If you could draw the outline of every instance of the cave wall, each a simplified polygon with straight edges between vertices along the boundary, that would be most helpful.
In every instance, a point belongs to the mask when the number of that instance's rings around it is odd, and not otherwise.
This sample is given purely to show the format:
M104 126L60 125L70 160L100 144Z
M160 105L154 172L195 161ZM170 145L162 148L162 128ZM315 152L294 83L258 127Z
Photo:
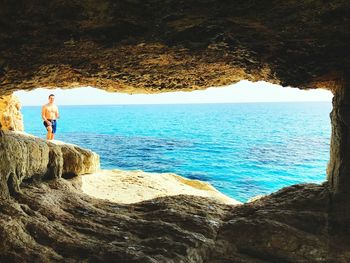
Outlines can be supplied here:
M322 0L304 1L283 1L269 0L265 1L245 0L228 1L202 0L175 1L143 0L79 0L68 1L56 0L47 2L43 0L30 1L20 0L16 1L2 0L0 4L0 94L7 93L20 89L32 89L38 87L68 87L89 85L108 90L132 93L142 92L147 93L167 91L202 89L211 86L225 85L244 79L255 81L262 80L302 88L313 88L318 87L331 88L349 66L349 57L347 53L349 46L349 2L345 0L327 2Z
M341 198L345 196L347 198L350 194L350 133L349 129L350 123L350 98L349 75L344 75L343 79L339 83L338 88L335 92L333 100L333 109L330 115L332 124L331 146L330 151L330 161L327 168L328 180L333 192Z

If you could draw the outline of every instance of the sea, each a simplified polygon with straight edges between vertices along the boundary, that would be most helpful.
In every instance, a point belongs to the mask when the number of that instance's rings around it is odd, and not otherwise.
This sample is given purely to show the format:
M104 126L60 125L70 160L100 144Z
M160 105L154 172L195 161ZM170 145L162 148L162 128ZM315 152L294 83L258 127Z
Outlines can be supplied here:
M326 169L329 158L331 127L329 115L332 107L330 102L277 102L271 103L198 104L144 105L109 105L59 106L60 115L55 139L75 144L93 150L101 156L101 169L141 170L158 173L175 173L184 177L208 182L223 193L237 200L244 202L258 195L265 195L287 186L303 183L321 183L326 180ZM25 131L45 139L46 132L41 119L41 106L27 106L22 108Z

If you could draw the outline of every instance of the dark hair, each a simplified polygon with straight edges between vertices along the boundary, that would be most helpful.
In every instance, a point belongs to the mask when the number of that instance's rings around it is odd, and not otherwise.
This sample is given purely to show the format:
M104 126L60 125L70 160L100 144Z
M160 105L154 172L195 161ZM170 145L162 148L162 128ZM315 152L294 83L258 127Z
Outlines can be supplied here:
M54 94L50 94L48 98L52 97L50 96L56 96Z

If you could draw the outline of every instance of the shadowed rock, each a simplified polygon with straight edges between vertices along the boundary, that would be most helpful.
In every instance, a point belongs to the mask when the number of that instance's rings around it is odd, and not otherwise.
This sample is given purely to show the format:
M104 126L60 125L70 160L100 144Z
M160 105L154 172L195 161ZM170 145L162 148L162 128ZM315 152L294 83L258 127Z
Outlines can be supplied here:
M240 206L232 206L216 203L205 198L185 196L164 197L131 205L123 205L90 198L76 191L69 182L58 179L47 183L23 185L21 194L10 202L3 202L0 218L1 237L8 242L1 245L1 260L11 259L15 262L75 262L83 260L90 262L346 262L348 250L339 250L338 240L343 240L343 249L349 249L349 238L341 234L329 236L327 229L327 212L328 192L326 186L312 185L299 185L283 189L275 194L263 198L258 201Z
M226 85L244 79L255 81L262 80L302 88L322 87L332 89L345 74L350 65L349 57L347 53L350 46L349 20L350 4L345 0L333 2L317 1L297 2L289 0L282 3L270 0L264 2L240 0L236 1L192 0L185 1L123 0L61 1L55 0L49 2L40 0L28 3L24 1L1 1L0 6L0 70L0 95L18 89L32 89L38 87L52 87L95 86L106 90L130 93L154 93L166 91L203 89L212 86Z

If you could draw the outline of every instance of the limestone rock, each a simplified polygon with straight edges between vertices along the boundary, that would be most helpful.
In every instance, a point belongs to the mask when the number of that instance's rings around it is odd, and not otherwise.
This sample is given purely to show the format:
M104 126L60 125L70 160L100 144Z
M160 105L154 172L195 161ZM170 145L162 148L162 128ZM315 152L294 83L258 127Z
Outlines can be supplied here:
M96 172L100 167L100 163L98 155L90 150L79 147L75 145L62 142L56 140L54 141L49 141L47 142L50 148L54 148L58 146L62 154L63 162L63 168L62 173L64 177L68 178L74 176Z
M0 136L0 178L1 196L6 197L11 193L18 193L20 190L20 184L24 181L30 181L34 179L40 179L47 178L51 179L69 175L78 175L96 171L99 167L99 158L97 154L74 145L67 145L63 143L54 143L29 135L23 133L5 132L3 136Z
M225 256L229 259L242 258L242 262L281 262L343 262L337 257L342 255L334 255L331 246L328 242L329 238L327 231L327 214L329 193L327 187L318 185L309 184L287 187L269 196L263 197L254 202L245 204L237 209L233 209L227 216L225 221L217 238L218 243L222 246L226 245L228 249Z
M23 185L22 192L10 201L2 202L0 217L0 237L7 242L0 242L0 262L77 262L81 261L94 262L209 262L215 263L232 262L254 263L259 262L347 262L350 240L348 235L341 233L331 236L327 230L327 213L328 191L326 185L302 185L290 187L254 202L238 206L224 205L203 197L187 196L183 195L158 198L139 203L126 205L91 198L77 191L66 180L58 179L44 183ZM340 239L342 244L338 245Z
M8 94L17 89L33 89L39 87L61 87L92 86L111 91L130 93L154 93L166 91L192 90L231 84L243 79L255 81L262 80L302 88L311 88L320 87L332 89L338 80L342 79L350 67L350 62L347 54L350 44L349 31L350 23L347 15L350 11L350 6L347 0L328 2L320 0L299 2L287 0L282 3L271 0L259 1L221 1L209 0L203 1L189 0L185 1L173 0L164 1L154 0L99 0L79 1L55 0L48 2L41 0L28 2L18 2L4 1L0 3L0 22L1 26L0 39L0 94Z
M143 201L165 196L184 195L199 196L206 197L225 204L241 204L241 203L221 193L208 183L197 180L188 179L175 174L165 173L148 173L141 171L102 170L96 172L93 174L89 174L79 178L81 181L81 188L84 193L94 197L104 199L118 203L127 204Z
M16 96L12 94L13 95L4 96L0 97L0 122L2 125L2 129L6 131L22 131L24 130L23 123L23 119L22 115L20 111L21 106L19 101L17 97Z
M19 186L23 180L37 176L39 177L45 175L49 159L49 148L45 142L34 137L28 136L22 136L18 134L7 132L5 135L0 137L0 160L1 192L3 196L8 195L8 191L15 192L19 192Z

